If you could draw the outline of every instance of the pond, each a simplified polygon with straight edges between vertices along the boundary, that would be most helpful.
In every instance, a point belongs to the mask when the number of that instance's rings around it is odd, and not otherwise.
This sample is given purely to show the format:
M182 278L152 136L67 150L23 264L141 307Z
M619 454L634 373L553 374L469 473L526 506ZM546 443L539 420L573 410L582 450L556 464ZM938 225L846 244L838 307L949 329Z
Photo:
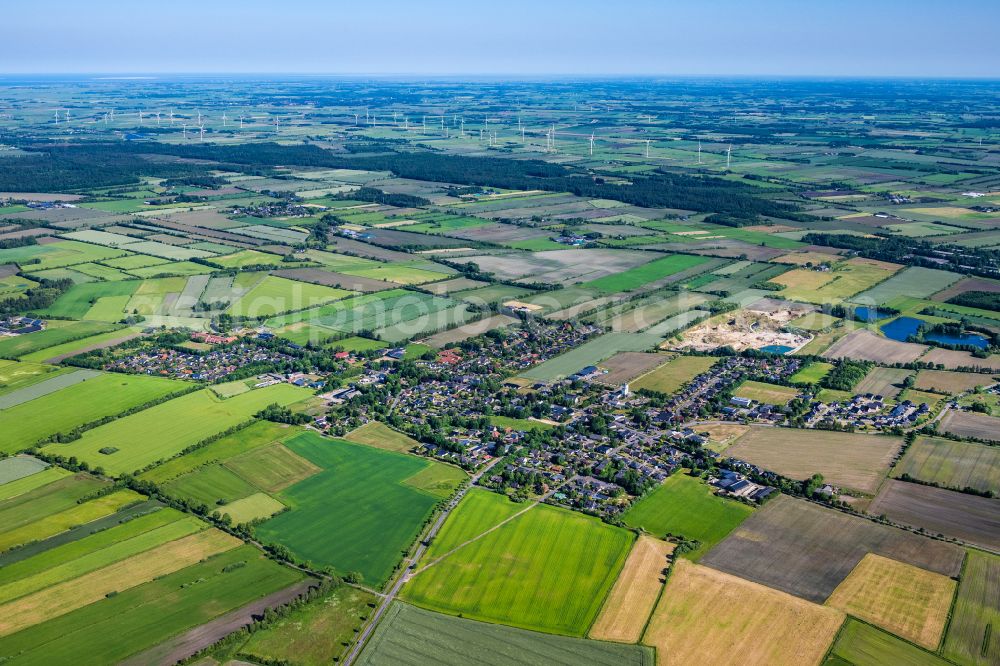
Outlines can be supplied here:
M786 354L789 352L793 351L794 347L783 345L768 345L763 347L759 348L759 351L776 354Z
M899 317L891 322L881 326L881 330L886 337L893 340L905 342L911 336L916 334L920 327L926 323L922 320L910 317Z
M854 309L855 319L866 322L872 322L892 316L892 314L888 312L884 312L880 311L876 308L870 308L866 306L859 306Z
M989 346L989 342L984 336L971 333L964 333L958 336L938 333L929 333L924 335L925 340L954 345L965 345L974 346L978 348L985 349Z

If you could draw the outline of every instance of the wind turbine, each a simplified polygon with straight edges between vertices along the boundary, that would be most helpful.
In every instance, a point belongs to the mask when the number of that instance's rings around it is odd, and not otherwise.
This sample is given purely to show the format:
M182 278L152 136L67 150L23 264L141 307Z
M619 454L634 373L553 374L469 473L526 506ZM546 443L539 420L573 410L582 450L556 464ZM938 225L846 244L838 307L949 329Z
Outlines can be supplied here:
M161 121L161 114L160 112L156 112L155 117L156 115L156 121L157 127L160 127Z
M225 128L227 125L227 116L225 111L224 110L222 117L223 122Z
M199 126L199 141L203 141L204 140L204 136L205 130L204 125L200 125L202 126Z
M702 164L702 155L701 157L702 149L701 142L699 139L698 144L698 149L697 156L698 154L697 162L699 165Z
M174 114L173 109L171 109L168 115L169 117L169 121L171 125L174 124Z
M730 144L727 149L726 153L727 159L727 171L730 167L731 163L731 157L732 145Z
M357 126L359 122L359 114L357 113L354 114L355 120L355 126Z
M182 123L183 135L183 139L187 141L187 132L186 134L187 125L186 123Z
M464 126L464 116L460 121L460 134L463 139L465 137Z
M197 123L200 127L202 124L202 115L199 109L198 113L198 117L197 115L198 123Z
M592 133L589 140L590 156L593 156L594 152L594 147L595 137L594 133Z
M240 124L240 129L242 130L244 127L244 116L242 115L239 116Z
M139 124L141 127L143 123L143 113L141 110L138 112Z
M646 142L646 146L645 155L646 159L650 159L650 148L651 140L648 139L644 142Z

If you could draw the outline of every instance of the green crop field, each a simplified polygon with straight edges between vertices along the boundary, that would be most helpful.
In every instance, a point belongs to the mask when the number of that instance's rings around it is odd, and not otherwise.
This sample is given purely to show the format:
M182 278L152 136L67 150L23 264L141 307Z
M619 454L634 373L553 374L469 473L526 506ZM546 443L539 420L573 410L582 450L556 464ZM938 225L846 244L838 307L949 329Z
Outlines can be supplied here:
M242 268L247 266L266 265L270 265L277 266L281 264L281 257L270 253L261 252L256 250L241 250L241 251L223 256L217 256L209 259L210 263L215 264L224 268Z
M308 397L310 392L288 384L281 384L267 387L222 400L209 390L197 391L88 431L80 439L67 444L53 444L46 447L47 452L88 461L94 467L101 467L113 474L128 473L174 456L187 447L248 420L257 412L272 403L288 405ZM101 453L106 448L117 449L109 454Z
M958 664L973 666L989 663L1000 655L1000 557L974 550L969 550L944 643L943 654Z
M429 547L423 561L428 562L436 560L462 543L479 535L524 510L529 506L511 501L507 496L473 486L463 498L460 504L450 515L447 521Z
M387 579L439 499L433 495L415 488L405 483L430 465L429 461L345 441L328 439L311 432L305 432L285 441L286 447L323 471L285 489L276 496L292 509L267 521L256 529L257 536L264 541L284 544L298 557L320 566L328 565L343 573L359 571L368 584L378 586Z
M629 384L634 390L645 389L666 394L670 394L676 391L700 374L707 372L719 358L707 356L679 356L670 360L653 371L642 376Z
M707 258L699 256L677 254L656 259L637 267L622 272L585 283L582 287L596 290L603 293L612 293L632 290L690 268L706 262Z
M120 327L111 324L100 322L81 321L48 328L38 332L7 338L0 339L0 357L15 358L66 343L113 330Z
M0 501L4 501L24 494L62 478L72 475L72 473L60 467L51 466L43 470L21 478L0 484Z
M841 629L824 666L841 666L848 664L855 666L881 666L887 664L893 664L909 666L946 666L949 662L926 650L870 625L849 617Z
M0 583L0 605L45 588L75 578L169 542L208 528L206 523L169 509L164 509L72 543L45 552L4 568Z
M31 362L56 362L52 359L60 359L81 353L89 349L112 344L130 337L135 337L140 329L132 328L116 328L108 331L76 340L66 342L20 356L21 360Z
M9 453L27 448L45 438L60 432L66 434L80 426L185 390L188 385L174 380L138 375L125 375L108 373L21 404L0 411L0 429L4 434L0 446L0 451Z
M255 493L257 489L242 478L221 464L206 466L173 480L162 487L169 496L207 505L211 510L218 504L232 502Z
M154 646L175 635L301 580L302 574L268 560L253 546L242 546L131 589L122 592L0 639L0 659L9 664L45 666L79 661L80 655L86 655L89 663L114 663Z
M285 312L305 309L338 300L350 295L349 291L277 277L269 275L259 282L248 292L237 299L227 310L229 314L251 317L273 316Z
M132 504L142 501L142 496L130 490L119 490L102 496L84 501L77 497L73 504L61 510L49 511L42 515L36 513L41 503L32 503L30 507L25 507L18 517L30 517L32 520L17 527L18 521L9 519L5 525L5 529L0 537L0 552L16 547L42 540L75 527L110 515ZM51 503L58 499L65 501L67 494L63 493L45 498Z
M590 666L653 666L655 658L651 648L546 634L454 617L421 609L396 601L389 609L357 662L363 666L421 666L428 663L443 666L464 666L469 663L469 655L475 655L475 663L485 666L507 666L513 664L586 664Z
M946 288L961 278L960 274L934 269L919 267L909 267L872 288L857 295L850 299L853 303L881 305L899 297L905 297L926 298L933 294Z
M139 478L159 484L168 482L201 467L224 461L246 452L286 438L300 431L289 426L266 421L257 421L244 428L177 458L173 459L142 474Z
M413 285L436 281L448 277L448 273L432 271L399 264L361 269L350 269L343 272L347 274L377 280L382 280L398 284Z
M670 477L659 487L650 492L629 509L622 517L627 525L643 529L657 537L661 537L668 533L699 541L702 545L684 556L696 561L714 545L724 538L754 511L745 504L715 496L706 484L698 479L679 473Z
M0 359L0 395L8 397L14 392L57 377L62 374L67 374L67 369L51 365L22 362ZM0 408L5 408L11 405L0 402Z
M486 535L461 547L438 561L427 559L429 566L415 574L404 589L404 598L422 607L465 617L572 636L584 636L593 622L624 563L633 539L627 531L605 524L594 518L547 505L538 505ZM481 534L491 526L484 523L473 530Z

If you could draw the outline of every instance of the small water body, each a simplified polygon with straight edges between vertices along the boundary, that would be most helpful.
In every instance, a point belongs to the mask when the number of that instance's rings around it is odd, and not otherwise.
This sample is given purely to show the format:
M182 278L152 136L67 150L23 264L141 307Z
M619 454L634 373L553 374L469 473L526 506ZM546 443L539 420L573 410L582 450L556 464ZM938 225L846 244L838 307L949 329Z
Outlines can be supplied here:
M921 325L925 323L922 320L910 317L901 317L881 327L882 331L888 338L899 341L905 341L911 336L916 334ZM964 333L960 335L951 335L939 333L925 333L924 340L953 345L968 345L983 349L989 347L989 340L981 335L973 333Z
M776 354L786 354L793 351L794 347L783 345L769 345L759 348L759 351Z
M880 312L877 308L870 308L866 306L859 306L854 309L854 314L856 319L866 322L872 322L892 316L889 312Z
M911 336L916 334L922 324L927 323L922 320L910 317L900 317L880 327L885 336L893 340L905 342Z
M933 341L945 344L960 345L968 345L983 349L988 347L989 341L983 336L977 334L967 333L957 336L935 333L931 333L924 336L925 340Z

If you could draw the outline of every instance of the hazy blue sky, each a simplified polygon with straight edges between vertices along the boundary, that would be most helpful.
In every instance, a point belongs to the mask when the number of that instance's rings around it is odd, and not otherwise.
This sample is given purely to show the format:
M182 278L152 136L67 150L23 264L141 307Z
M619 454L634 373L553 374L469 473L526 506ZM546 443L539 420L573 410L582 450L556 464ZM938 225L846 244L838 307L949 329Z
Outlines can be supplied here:
M102 0L2 0L4 30L0 45L0 71L5 73L146 72L427 73L586 74L961 76L1000 77L1000 3L996 0L713 0L502 0L488 4L439 0L327 0L167 0L163 2Z

